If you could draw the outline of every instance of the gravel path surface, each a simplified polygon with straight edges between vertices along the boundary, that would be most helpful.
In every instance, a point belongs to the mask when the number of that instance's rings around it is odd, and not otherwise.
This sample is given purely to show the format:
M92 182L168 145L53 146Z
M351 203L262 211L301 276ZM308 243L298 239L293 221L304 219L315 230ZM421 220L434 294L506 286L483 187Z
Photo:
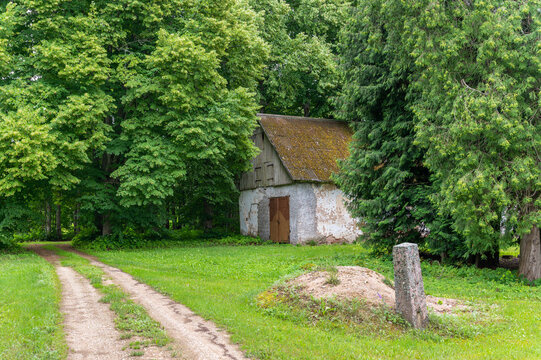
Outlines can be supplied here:
M118 269L102 263L93 257L75 250L68 244L56 245L64 250L74 252L90 260L92 264L101 268L112 281L130 295L131 299L145 308L150 316L164 327L169 337L173 339L179 346L183 358L193 360L248 360L237 346L231 343L228 334L213 323L202 318L186 307L159 293L146 284L141 283L128 274Z

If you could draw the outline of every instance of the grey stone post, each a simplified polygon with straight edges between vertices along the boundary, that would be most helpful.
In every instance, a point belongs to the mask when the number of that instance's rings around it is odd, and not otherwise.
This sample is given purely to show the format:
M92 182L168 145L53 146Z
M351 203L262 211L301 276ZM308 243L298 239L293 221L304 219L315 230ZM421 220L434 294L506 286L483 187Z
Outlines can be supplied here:
M427 325L428 321L426 299L422 277L420 263L420 259L417 244L409 243L403 243L393 247L393 258L395 287L396 311L404 317L414 328L419 329L423 328Z

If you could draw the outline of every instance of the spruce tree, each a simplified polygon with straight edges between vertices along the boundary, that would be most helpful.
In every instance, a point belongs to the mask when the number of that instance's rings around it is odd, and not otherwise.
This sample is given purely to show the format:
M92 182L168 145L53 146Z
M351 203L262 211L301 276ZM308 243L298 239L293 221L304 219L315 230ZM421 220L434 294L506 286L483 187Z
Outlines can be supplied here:
M355 131L350 157L341 163L341 173L335 178L350 200L349 207L353 215L361 219L366 238L375 248L388 253L394 244L405 242L413 242L422 244L436 254L458 258L465 254L459 239L450 227L450 219L439 215L429 198L438 187L432 183L431 174L423 164L424 150L415 143L415 116L409 109L408 85L414 67L408 56L404 57L395 40L394 33L387 31L386 24L402 14L387 11L381 1L364 1L351 9L351 19L342 31L340 44L341 66L343 73L343 87L339 102L337 117L349 121Z

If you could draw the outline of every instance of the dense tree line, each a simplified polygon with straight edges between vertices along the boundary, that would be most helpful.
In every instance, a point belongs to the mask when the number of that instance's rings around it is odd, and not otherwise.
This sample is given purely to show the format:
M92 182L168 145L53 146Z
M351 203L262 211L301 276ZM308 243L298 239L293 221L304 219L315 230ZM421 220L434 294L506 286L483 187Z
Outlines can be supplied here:
M62 229L94 228L103 236L128 227L139 229L186 226L237 228L237 180L256 152L250 140L258 110L297 115L333 116L331 102L338 89L336 40L345 7L343 0L323 2L274 0L265 2L241 0L187 2L179 1L145 2L126 0L112 3L101 1L23 1L0 1L0 232L42 231L46 237L60 238Z
M93 229L105 235L131 228L137 231L186 226L236 228L237 181L256 151L250 140L258 111L295 115L334 117L351 123L355 133L350 156L335 179L350 198L350 210L363 220L367 240L382 252L399 242L412 241L442 258L470 259L481 265L498 259L499 248L521 240L520 273L529 279L541 278L540 210L540 129L541 47L539 1L461 1L451 2L380 0L335 0L113 1L20 0L0 2L0 233L36 231L59 238L63 229Z
M234 0L189 2L181 1L150 2L126 1L47 1L3 2L0 23L0 188L5 216L0 218L0 228L11 231L24 229L39 224L27 214L41 213L46 232L52 216L59 221L69 213L75 222L96 228L104 235L124 226L142 228L163 225L174 207L226 205L233 202L235 176L247 166L255 151L250 138L256 123L257 100L255 95L268 55L268 47L259 34L256 14L246 3Z
M464 1L448 2L420 1L413 2L369 0L352 3L351 18L342 35L344 87L340 101L339 116L353 122L357 131L351 157L344 163L339 181L352 199L351 207L355 214L366 219L368 233L372 243L389 246L397 241L413 240L456 257L497 258L499 248L520 239L520 274L531 280L541 278L541 245L539 240L541 173L539 152L541 143L541 2Z

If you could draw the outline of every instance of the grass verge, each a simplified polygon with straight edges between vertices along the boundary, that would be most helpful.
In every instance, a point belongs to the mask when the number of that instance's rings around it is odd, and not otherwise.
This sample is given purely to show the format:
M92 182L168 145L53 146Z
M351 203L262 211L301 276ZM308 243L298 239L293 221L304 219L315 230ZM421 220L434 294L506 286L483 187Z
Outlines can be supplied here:
M104 284L104 274L103 270L96 266L90 264L88 260L76 254L58 248L53 245L46 245L45 248L54 252L61 256L61 265L70 267L88 279L94 287L100 291L104 296L100 301L109 304L111 309L116 314L115 323L117 329L122 332L121 339L130 339L134 338L138 340L130 342L129 346L132 350L132 356L142 356L144 347L154 345L162 347L169 343L170 341L165 332L161 327L159 323L150 318L143 307L133 302L126 293L121 290L117 285L111 284Z
M0 359L8 359L12 360L21 359L65 359L67 352L67 347L64 341L61 323L62 319L59 310L61 291L60 285L53 266L40 257L30 252L20 250L13 252L0 252L0 288L2 293L0 297Z
M460 323L453 325L465 334L446 333L449 323L455 321L452 316L435 319L436 325L441 321L441 329L421 331L406 329L397 331L393 314L374 314L376 321L366 321L365 327L350 324L337 316L336 320L329 321L335 303L311 304L312 310L287 304L265 308L258 305L258 295L276 285L311 268L350 265L367 267L393 279L391 258L375 258L361 245L299 247L288 245L272 246L201 246L179 247L163 249L128 251L91 251L103 261L119 268L190 308L197 313L228 329L234 341L240 343L249 356L260 359L327 359L530 359L541 358L541 343L538 336L541 331L541 288L529 287L517 281L516 273L503 269L492 270L469 267L459 268L426 262L422 263L426 292L431 295L465 300L478 304L478 311L472 313L467 324ZM481 318L488 308L493 312L488 323ZM327 314L313 322L313 314L319 311ZM383 319L385 325L377 325Z

